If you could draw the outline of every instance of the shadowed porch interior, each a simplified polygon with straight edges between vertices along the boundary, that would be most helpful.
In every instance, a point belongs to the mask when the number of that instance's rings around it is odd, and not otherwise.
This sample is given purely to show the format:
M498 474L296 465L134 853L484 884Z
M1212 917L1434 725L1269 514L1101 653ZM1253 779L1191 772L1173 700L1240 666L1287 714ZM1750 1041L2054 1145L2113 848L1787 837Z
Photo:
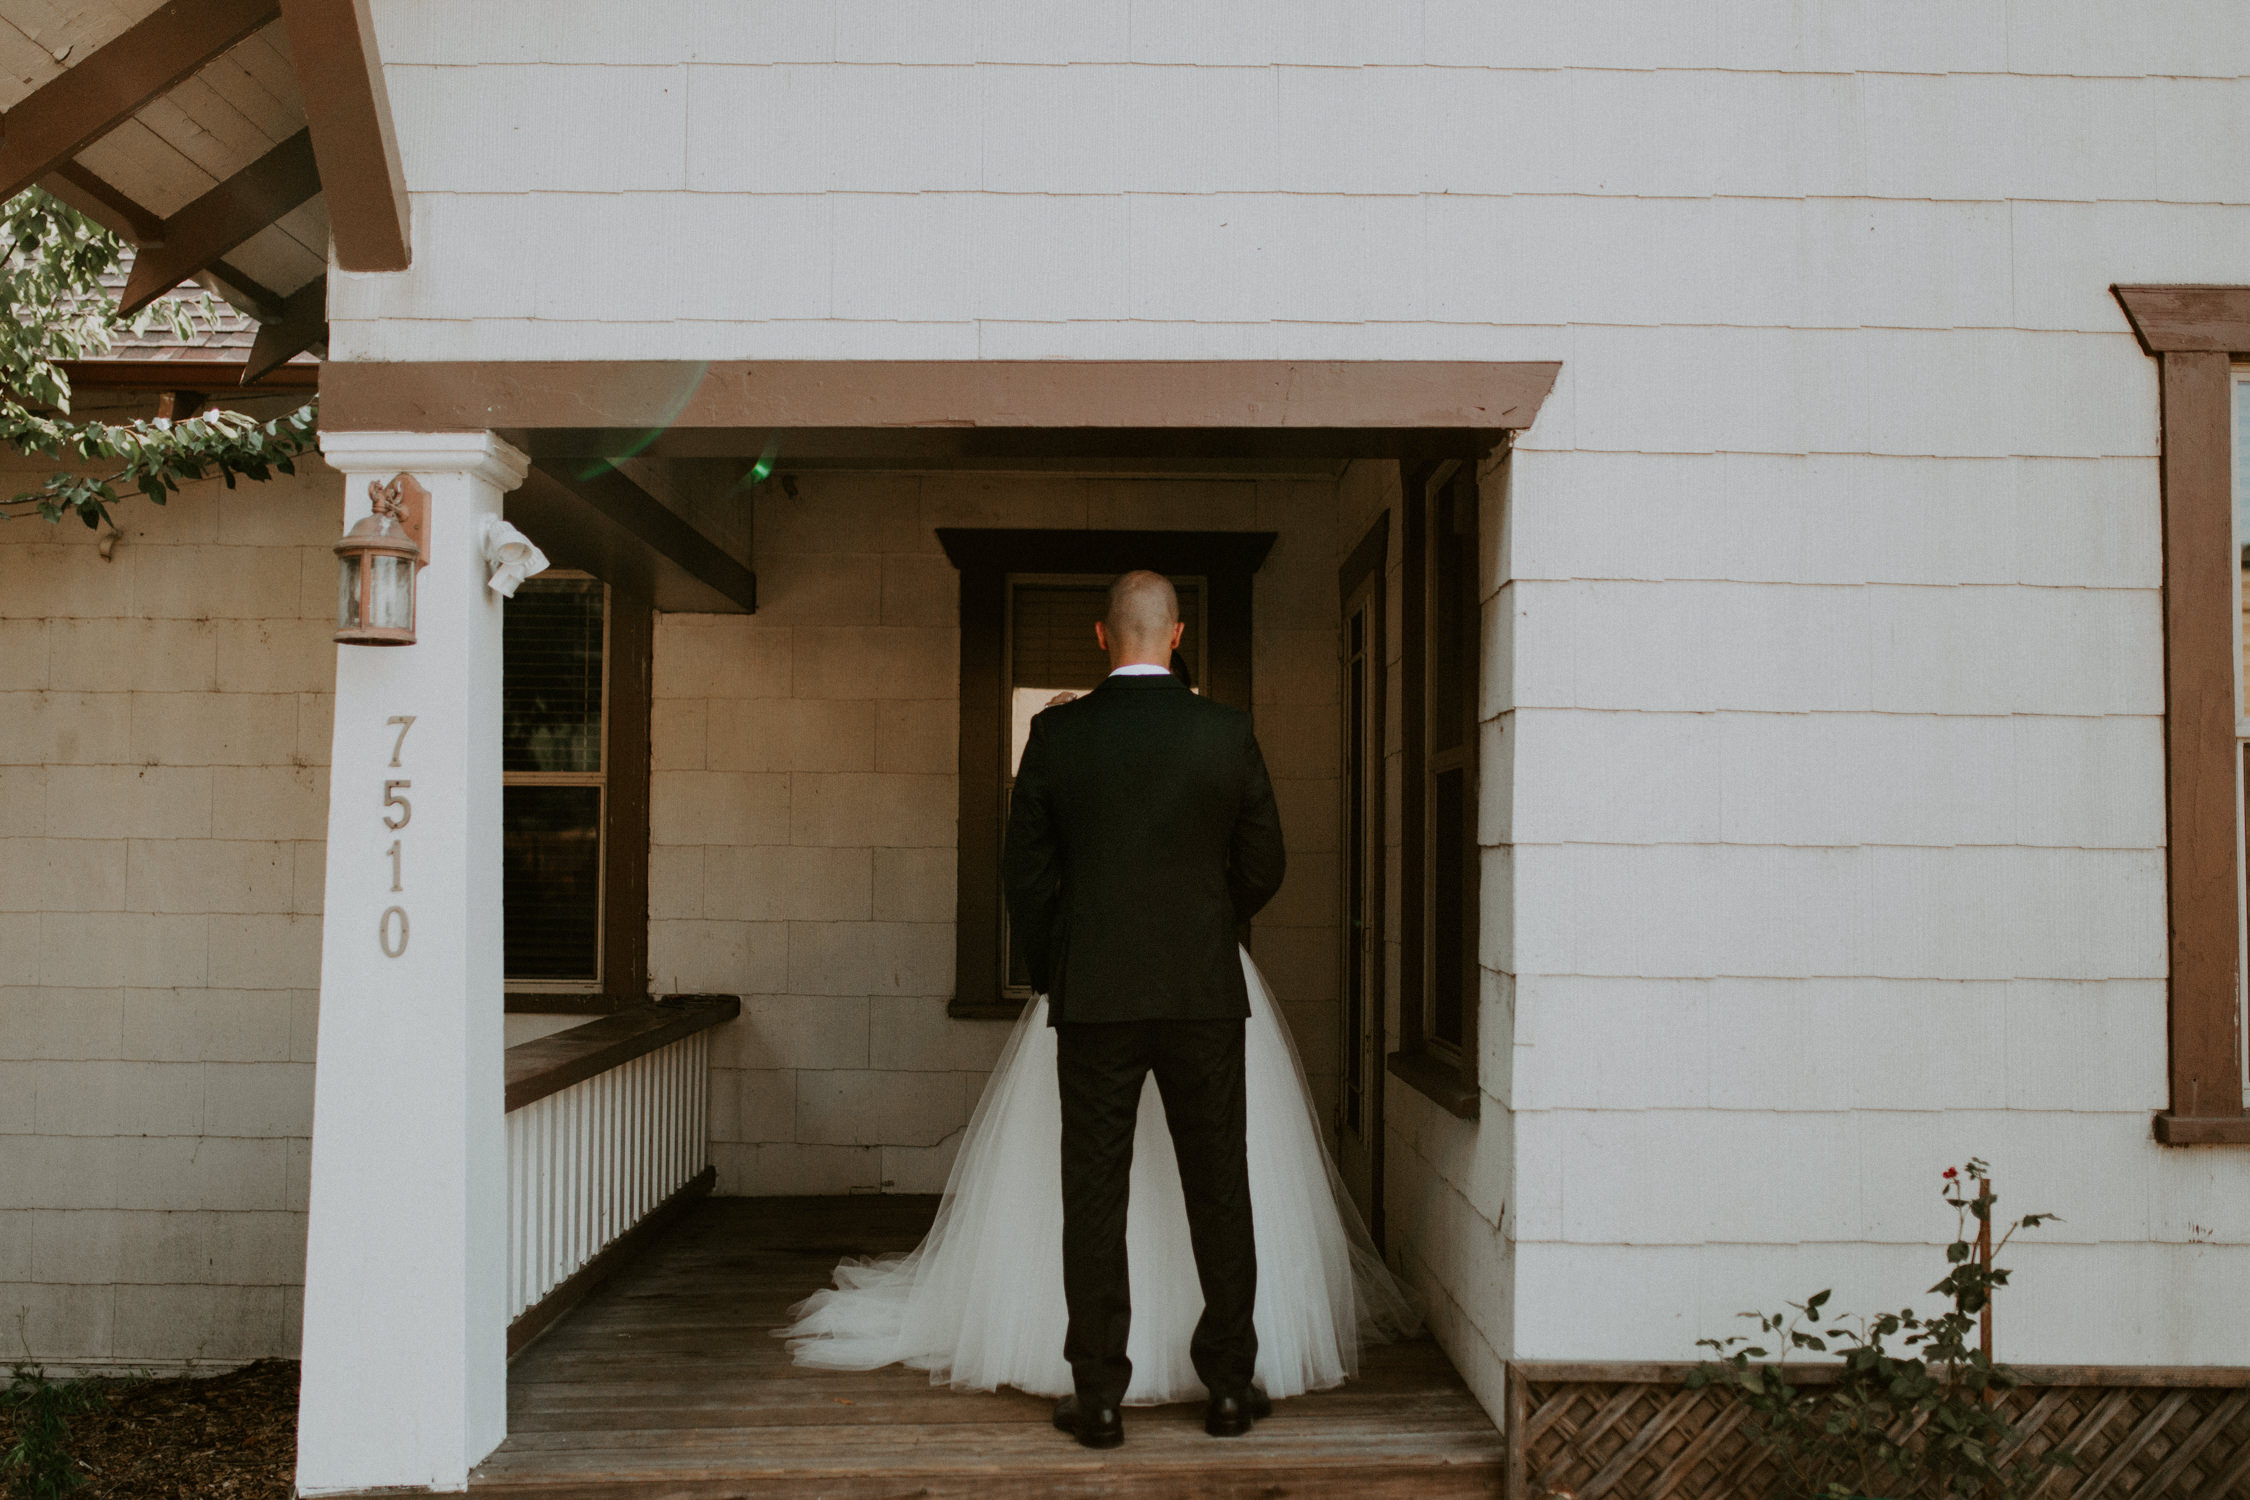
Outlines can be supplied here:
M1129 1409L1125 1448L1101 1454L1080 1448L1049 1426L1050 1401L1013 1391L968 1394L933 1385L922 1371L894 1367L867 1373L799 1369L771 1333L794 1303L827 1283L839 1256L909 1249L927 1228L938 1204L934 1197L706 1199L636 1260L524 1351L509 1370L509 1438L472 1476L473 1491L575 1500L622 1496L1175 1496L1468 1496L1500 1493L1503 1439L1430 1339L1371 1350L1358 1377L1339 1389L1286 1401L1247 1438L1219 1441L1203 1435L1197 1405Z

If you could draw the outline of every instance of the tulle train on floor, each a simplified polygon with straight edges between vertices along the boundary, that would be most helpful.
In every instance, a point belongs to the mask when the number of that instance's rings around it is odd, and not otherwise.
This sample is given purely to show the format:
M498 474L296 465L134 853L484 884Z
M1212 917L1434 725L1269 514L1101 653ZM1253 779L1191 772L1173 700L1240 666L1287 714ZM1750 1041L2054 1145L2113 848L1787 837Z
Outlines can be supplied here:
M1072 1388L1065 1359L1056 1041L1041 998L1016 1025L967 1128L936 1222L913 1252L839 1264L835 1284L792 1309L792 1325L778 1331L802 1366L868 1370L899 1362L930 1371L934 1382L971 1390L1010 1385L1035 1394L1062 1395ZM1356 1373L1360 1345L1410 1334L1419 1320L1377 1254L1326 1150L1292 1040L1262 975L1244 952L1251 1007L1245 1042L1249 1164L1259 1272L1257 1380L1276 1398L1332 1386ZM1188 1360L1189 1339L1202 1306L1174 1151L1152 1079L1140 1099L1128 1219L1133 1379L1125 1400L1135 1405L1200 1399L1205 1393Z

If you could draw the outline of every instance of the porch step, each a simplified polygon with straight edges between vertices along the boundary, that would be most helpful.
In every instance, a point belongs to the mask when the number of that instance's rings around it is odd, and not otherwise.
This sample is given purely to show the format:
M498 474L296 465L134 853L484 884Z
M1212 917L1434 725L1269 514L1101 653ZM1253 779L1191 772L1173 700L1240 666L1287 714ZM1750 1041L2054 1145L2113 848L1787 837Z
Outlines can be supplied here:
M1102 1454L1080 1448L1049 1425L1049 1402L1017 1393L954 1393L915 1371L833 1372L798 1369L769 1330L785 1321L788 1307L825 1283L839 1253L907 1248L918 1239L935 1202L709 1199L666 1237L526 1351L510 1371L510 1437L472 1477L472 1494L564 1500L813 1496L873 1500L912 1495L980 1500L1111 1496L1278 1500L1282 1497L1446 1497L1499 1495L1504 1457L1502 1439L1436 1346L1427 1339L1371 1351L1360 1376L1341 1389L1287 1400L1248 1437L1216 1441L1200 1431L1200 1405L1128 1410L1126 1446Z
M543 1500L618 1500L623 1497L705 1500L819 1496L842 1500L889 1500L906 1495L981 1500L1031 1500L1035 1497L1206 1497L1210 1500L1277 1500L1281 1497L1413 1497L1417 1500L1499 1495L1502 1466L1494 1433L1414 1428L1382 1432L1336 1431L1317 1418L1276 1419L1251 1437L1218 1445L1183 1410L1174 1421L1190 1439L1149 1441L1144 1419L1123 1449L1097 1455L1080 1450L1050 1429L1026 1425L965 1436L926 1427L787 1429L763 1433L755 1443L671 1444L672 1433L640 1433L664 1451L518 1448L484 1466L472 1484L474 1494L536 1496Z

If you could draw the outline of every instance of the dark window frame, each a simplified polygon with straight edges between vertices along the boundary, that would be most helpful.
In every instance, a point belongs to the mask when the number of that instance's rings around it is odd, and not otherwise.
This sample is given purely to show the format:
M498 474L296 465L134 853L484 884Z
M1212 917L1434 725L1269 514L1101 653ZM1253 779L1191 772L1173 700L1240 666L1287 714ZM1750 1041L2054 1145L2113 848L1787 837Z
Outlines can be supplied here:
M2239 559L2233 523L2233 387L2236 361L2250 359L2250 286L2112 286L2145 352L2159 365L2165 703L2168 1107L2153 1118L2154 1138L2168 1145L2250 1145L2250 1111L2244 1104L2240 799L2250 795L2250 766L2236 736Z
M646 581L605 581L605 681L599 976L598 984L558 985L512 979L505 984L504 1009L510 1013L607 1014L644 1003L647 997L650 734L654 608Z
M1015 1020L1025 1002L1005 996L1000 980L1001 902L999 882L1002 778L1006 770L1005 621L1008 577L1013 574L1111 574L1138 568L1206 579L1206 693L1216 701L1251 709L1252 580L1278 536L1273 532L1134 531L985 528L938 528L938 540L959 573L959 793L957 835L956 983L947 1011L957 1019Z
M1401 465L1401 793L1399 1045L1386 1061L1390 1072L1460 1119L1479 1115L1478 1034L1481 991L1477 749L1481 684L1480 489L1473 461ZM1452 702L1459 717L1457 744L1434 746L1433 714L1447 695L1432 691L1434 676L1448 655L1434 633L1446 616L1432 596L1444 573L1446 538L1433 536L1432 521L1447 497L1466 518L1467 533L1452 537L1453 565L1462 570L1462 607L1451 617L1455 627ZM1460 925L1449 946L1457 964L1458 1037L1438 1035L1437 972L1441 971L1439 915L1446 904L1438 885L1440 841L1460 857L1452 901ZM1448 774L1462 776L1460 825L1450 831L1433 828L1437 783Z
M1348 1095L1352 1085L1351 967L1356 949L1370 1056L1360 1132L1369 1153L1369 1231L1379 1251L1385 1246L1386 1107L1389 926L1387 912L1388 874L1388 580L1391 512L1380 512L1338 572L1339 601L1343 616L1344 706L1339 732L1345 750L1339 761L1339 837L1353 839L1352 806L1354 765L1349 620L1357 612L1369 623L1358 652L1366 675L1359 688L1367 719L1359 727L1361 825L1357 842L1365 869L1355 871L1349 845L1339 857L1339 1018L1345 1042L1339 1053L1344 1076L1339 1101L1339 1153L1342 1131L1349 1128ZM1350 920L1356 898L1364 913L1365 934L1354 934Z

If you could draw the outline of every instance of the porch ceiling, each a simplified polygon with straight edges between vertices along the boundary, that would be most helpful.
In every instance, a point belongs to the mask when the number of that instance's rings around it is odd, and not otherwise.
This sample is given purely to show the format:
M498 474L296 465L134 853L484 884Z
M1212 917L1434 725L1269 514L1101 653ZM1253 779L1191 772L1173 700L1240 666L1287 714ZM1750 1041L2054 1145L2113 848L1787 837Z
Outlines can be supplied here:
M496 431L534 458L534 474L508 505L553 557L607 578L647 577L661 609L755 609L748 535L726 546L729 509L718 497L738 495L743 474L845 468L1154 474L1333 474L1352 458L1477 458L1534 421L1560 370L1552 361L862 361L634 361L330 362L322 370L323 424L329 431ZM696 474L718 479L716 494L694 495Z
M242 376L249 380L307 348L325 345L325 272L332 234L340 264L352 269L401 269L407 262L406 202L365 0L0 0L0 198L38 184L136 245L136 272L125 298L127 309L183 281L198 281L260 323L260 335Z

